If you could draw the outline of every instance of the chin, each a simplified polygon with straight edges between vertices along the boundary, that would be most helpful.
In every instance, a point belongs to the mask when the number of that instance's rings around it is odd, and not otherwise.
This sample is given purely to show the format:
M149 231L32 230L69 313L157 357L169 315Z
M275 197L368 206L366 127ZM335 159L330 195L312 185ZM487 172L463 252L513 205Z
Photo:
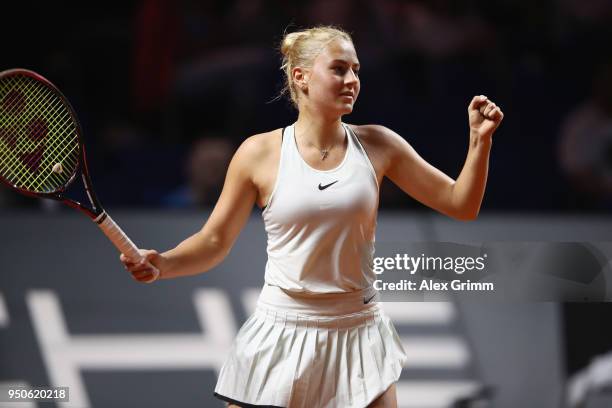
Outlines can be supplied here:
M352 113L354 104L342 103L338 103L336 104L328 105L324 108L323 108L325 112L327 112L336 116L340 116L345 115Z
M352 113L354 104L343 104L340 108L339 110L342 116L343 115L344 115Z

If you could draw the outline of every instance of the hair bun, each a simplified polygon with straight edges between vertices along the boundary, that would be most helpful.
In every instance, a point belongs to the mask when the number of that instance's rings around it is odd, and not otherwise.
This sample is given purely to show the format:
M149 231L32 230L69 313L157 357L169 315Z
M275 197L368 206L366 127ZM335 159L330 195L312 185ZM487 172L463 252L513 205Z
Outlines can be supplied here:
M304 34L300 32L294 32L286 35L282 42L281 47L281 52L284 56L288 55L298 39L300 37Z

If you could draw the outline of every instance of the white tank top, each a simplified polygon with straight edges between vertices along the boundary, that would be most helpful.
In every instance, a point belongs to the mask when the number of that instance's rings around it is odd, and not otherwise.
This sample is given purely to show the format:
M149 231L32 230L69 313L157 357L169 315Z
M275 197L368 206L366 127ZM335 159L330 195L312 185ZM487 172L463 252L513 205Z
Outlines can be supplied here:
M265 283L293 292L318 293L332 293L351 292L370 288L375 278L373 267L374 247L379 188L375 172L365 150L352 130L343 123L348 143L343 161L336 168L329 170L317 170L307 164L298 151L293 125L286 128L283 135L278 173L274 188L267 205L262 213L268 237L267 244L268 257L265 274Z

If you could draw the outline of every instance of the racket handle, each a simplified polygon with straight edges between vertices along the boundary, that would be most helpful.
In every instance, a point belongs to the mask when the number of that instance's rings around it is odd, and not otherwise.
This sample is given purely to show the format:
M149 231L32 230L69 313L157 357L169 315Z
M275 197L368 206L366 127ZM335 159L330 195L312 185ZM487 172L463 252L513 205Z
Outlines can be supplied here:
M120 252L124 254L134 261L137 262L141 261L143 257L141 256L137 247L106 212L104 212L94 220L104 233Z

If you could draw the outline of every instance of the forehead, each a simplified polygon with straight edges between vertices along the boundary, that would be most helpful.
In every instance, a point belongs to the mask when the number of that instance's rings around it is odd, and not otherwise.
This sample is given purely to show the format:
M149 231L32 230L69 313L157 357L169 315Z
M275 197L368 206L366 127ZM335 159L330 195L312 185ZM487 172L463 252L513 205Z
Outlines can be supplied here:
M343 39L337 39L330 42L322 51L317 58L319 60L326 63L336 60L343 60L352 64L359 64L355 48L351 42Z

